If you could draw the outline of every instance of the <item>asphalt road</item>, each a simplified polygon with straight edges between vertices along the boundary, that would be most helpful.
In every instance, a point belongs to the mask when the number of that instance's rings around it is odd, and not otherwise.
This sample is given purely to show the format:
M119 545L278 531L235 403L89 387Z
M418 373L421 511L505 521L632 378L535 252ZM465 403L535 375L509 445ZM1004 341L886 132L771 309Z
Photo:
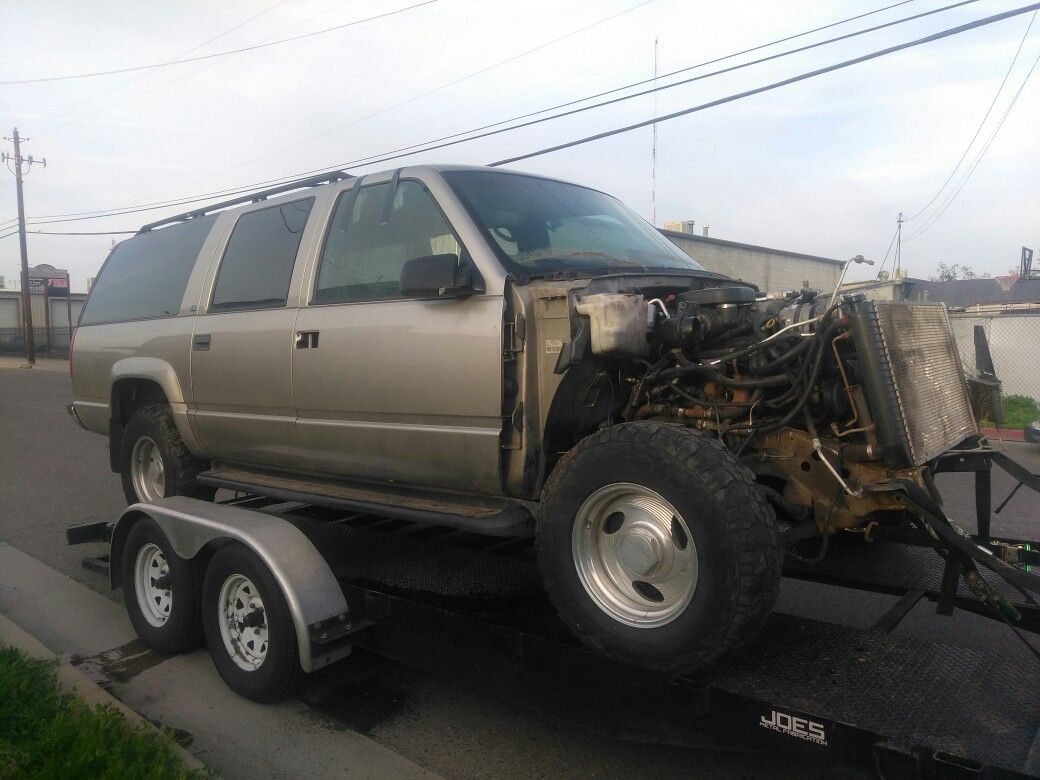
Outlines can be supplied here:
M830 765L807 767L803 758L785 754L760 754L704 742L695 733L678 738L665 724L618 732L615 718L587 716L575 721L571 711L552 706L552 691L536 691L504 701L477 678L471 685L458 685L358 651L345 663L322 672L305 685L302 699L314 708L316 717L333 720L337 727L361 732L441 775L458 777L607 776L655 777L850 776L846 769ZM67 524L115 518L125 505L117 476L108 470L106 439L80 430L64 412L72 392L65 372L0 367L0 538L113 600L121 600L120 594L109 590L103 577L81 569L82 556L101 553L101 547L66 547L63 532ZM1025 664L1038 663L1003 625L963 613L947 619L934 614L934 607L921 602L894 632L898 636L911 636L968 648L993 650ZM778 611L867 629L894 602L893 598L784 579ZM994 534L1035 539L1040 497L1023 490L994 522ZM971 477L941 474L939 482L949 512L969 530L974 529ZM1010 454L1034 471L1040 471L1040 447L1009 445ZM1001 501L1013 485L1001 472L994 477L994 498Z

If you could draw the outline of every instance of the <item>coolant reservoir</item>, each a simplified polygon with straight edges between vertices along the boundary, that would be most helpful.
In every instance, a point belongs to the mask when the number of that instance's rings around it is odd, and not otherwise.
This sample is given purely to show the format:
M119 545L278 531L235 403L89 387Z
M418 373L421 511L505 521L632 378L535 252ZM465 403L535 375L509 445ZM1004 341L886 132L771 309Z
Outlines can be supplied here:
M618 356L641 357L647 355L648 304L642 295L631 293L602 293L576 298L576 310L578 314L589 317L591 328L591 349L594 354L606 354Z

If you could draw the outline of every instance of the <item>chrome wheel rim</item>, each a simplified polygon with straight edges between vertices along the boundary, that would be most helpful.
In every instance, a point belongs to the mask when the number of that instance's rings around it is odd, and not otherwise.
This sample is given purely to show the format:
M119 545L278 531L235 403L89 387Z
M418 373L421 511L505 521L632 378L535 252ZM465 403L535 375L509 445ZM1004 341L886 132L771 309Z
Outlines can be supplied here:
M583 587L597 606L616 621L637 628L653 628L665 625L676 619L690 602L696 589L698 574L697 549L686 522L670 503L652 489L630 483L614 483L598 489L585 500L576 514L572 536L573 561Z
M151 501L164 497L165 493L165 477L164 466L160 451L154 440L146 436L138 439L135 443L131 452L131 477L135 492L139 499L143 501Z
M266 658L268 647L268 629L263 602L254 584L245 575L231 574L221 587L218 604L218 621L225 649L238 667L246 671L254 671L260 667Z
M137 599L143 617L152 627L161 627L168 621L172 608L172 590L170 586L170 569L165 554L155 543L146 543L138 552L135 564L135 587Z

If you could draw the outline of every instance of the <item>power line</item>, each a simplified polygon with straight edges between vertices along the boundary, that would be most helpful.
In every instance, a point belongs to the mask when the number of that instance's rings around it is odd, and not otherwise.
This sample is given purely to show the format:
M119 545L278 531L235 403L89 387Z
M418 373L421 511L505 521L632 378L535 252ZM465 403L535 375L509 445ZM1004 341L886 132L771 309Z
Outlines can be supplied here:
M916 239L937 223L966 185L996 138L1015 105L1018 99L1040 62L1040 55L1038 55L1019 88L987 141L964 176L938 212L932 216L920 230L910 236L906 240Z
M274 156L332 134L351 126L414 102L515 61L643 7L655 0L643 0L637 4L578 28L529 49L408 98L346 122L316 135L303 139L242 163L216 171L182 185L178 188L184 188Z
M803 73L793 77L675 112L629 125L498 161L489 164L494 167L558 151L645 127L656 122L667 121L799 82L907 49L946 38L1028 12L1040 9L1040 2L987 17L912 41L893 46L835 64Z
M638 97L733 71L881 29L945 11L978 1L974 0L962 0L956 3L936 9L780 53L647 90L522 123L478 133L481 128L454 134L360 158L275 179L197 196L188 196L184 198L103 210L42 216L33 219L35 224L47 224L122 215L187 204L220 196L246 193L260 187L289 182L300 177L328 170L386 162L419 153L432 151L515 130ZM508 119L485 127L493 127L515 121ZM689 70L707 64L702 63L680 70ZM715 62L738 55L734 54L708 62ZM581 102L592 98L585 98L571 103Z
M220 196L242 194L258 188L288 182L306 175L305 173L291 175L201 194L168 200L97 210L40 216L32 219L40 224L51 224L40 220L64 221L64 217L117 216L142 210L150 210L188 204ZM353 121L362 121L419 99L533 53L646 5L655 0L643 0L636 5L615 13L526 50L423 93ZM270 156L264 156L202 178L189 183L200 181ZM298 145L294 144L276 151L280 152ZM342 129L343 125L328 132ZM313 140L321 135L308 139Z
M409 6L312 32L268 42L255 44L245 47L192 57L136 66L77 74L0 81L0 86L5 86L74 80L161 68L247 52L309 38L399 14L438 2L440 0L425 0Z
M896 238L899 232L899 225L893 234L887 249L878 269L877 278L880 278L896 241Z
M135 234L139 231L133 230L111 231L89 231L77 232L55 231L25 230L27 234L66 236L122 235ZM0 235L0 239L10 237L18 234L18 229L10 232Z
M858 36L972 3L979 0L961 0L955 3L937 9L792 49L674 82L562 112L485 132L469 131L446 136L426 142L398 148L381 154L341 163L334 167L355 166L387 161L410 155L401 152L415 153L432 151L465 142L472 141L558 119L681 86L796 54L826 45ZM438 142L458 138L463 135L468 136L460 140L437 144ZM510 119L497 122L495 126L515 121Z
M1013 57L994 96L976 130L959 159L944 182L927 203L914 214L906 218L907 222L911 221L925 212L939 197L953 178L968 155L975 142L978 138L996 103L1019 57L1038 13L1034 12L1021 39Z
M37 127L47 124L56 119L73 112L82 107L93 104L98 98L121 90L145 77L145 73L140 73L108 89L96 92L85 99L65 109L46 116L37 122ZM232 33L255 20L269 13L286 2L288 0L275 0L277 1L248 17L244 20L178 55L173 61L180 61L185 57ZM79 120L73 120L62 126L73 124Z
M208 68L219 64L219 60L209 60L198 67L170 78L146 89L98 107L58 125L49 131L45 130L44 135L59 133L77 125L87 119L155 92L177 82L190 77ZM287 33L304 25L320 17L328 14L355 0L343 0L331 7L303 19L261 39L260 44L269 41L279 34ZM281 2L269 7L268 11L283 3ZM261 15L267 11L252 17L247 22ZM133 82L133 78L126 83ZM118 91L118 87L111 91Z
M658 80L731 59L833 27L906 4L915 0L903 0L901 2L890 5L835 22L729 54L675 70L650 79L645 79L520 115L469 130L442 137L426 143L432 143L474 133L588 101L650 83L656 84ZM978 0L965 0L961 2L919 15L908 17L889 24L867 29L855 34L861 34L942 11ZM809 49L843 39L839 37L820 42ZM762 58L740 66L745 67L767 61ZM796 49L776 56L784 56L806 50ZM417 144L396 150L401 151L423 145ZM690 82L684 81L662 87L665 88ZM716 75L729 71L718 71L708 75ZM602 103L588 108L598 107L610 103ZM643 96L645 92L630 97Z

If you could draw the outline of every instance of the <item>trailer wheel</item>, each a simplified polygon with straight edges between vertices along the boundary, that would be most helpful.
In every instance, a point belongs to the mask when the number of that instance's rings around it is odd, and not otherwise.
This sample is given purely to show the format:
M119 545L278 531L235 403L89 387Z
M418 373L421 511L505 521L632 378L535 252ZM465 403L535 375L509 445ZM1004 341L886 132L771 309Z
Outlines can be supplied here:
M136 632L148 647L161 652L173 654L191 651L201 645L202 633L198 604L199 578L196 562L179 557L173 550L165 534L152 518L142 518L135 523L127 535L122 558L121 579L126 607Z
M766 621L777 597L782 559L773 511L757 489L750 473L738 464L723 444L675 425L646 421L613 426L583 440L560 461L545 485L537 534L538 559L546 587L562 619L588 646L621 659L670 671L693 672L748 644Z
M259 702L277 701L292 692L301 675L295 629L287 602L281 588L268 568L255 553L238 543L231 543L217 550L207 567L203 588L203 622L206 640L218 672L231 689L246 698Z
M167 496L180 495L211 501L215 495L215 488L197 485L195 478L206 465L190 453L179 435L170 408L164 404L151 404L137 409L131 416L125 428L120 446L120 456L122 485L128 504L153 501Z

